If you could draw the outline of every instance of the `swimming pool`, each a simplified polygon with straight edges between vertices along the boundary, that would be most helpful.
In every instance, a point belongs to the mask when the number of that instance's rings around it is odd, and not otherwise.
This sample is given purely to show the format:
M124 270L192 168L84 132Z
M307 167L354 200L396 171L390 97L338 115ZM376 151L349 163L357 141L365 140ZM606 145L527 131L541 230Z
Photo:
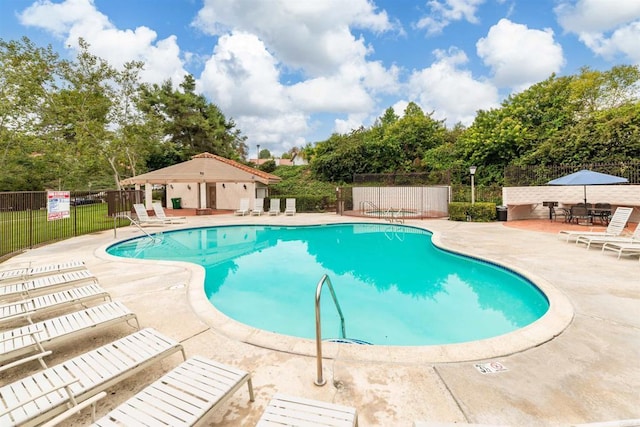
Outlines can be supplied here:
M314 299L317 282L323 274L329 274L344 314L347 337L379 345L430 345L468 342L505 334L528 325L544 315L550 305L543 293L525 278L499 266L440 250L431 244L431 232L421 229L395 224L348 224L313 226L261 226L253 225L198 228L166 232L153 241L148 238L132 239L107 248L111 255L147 259L166 259L194 262L206 269L205 290L211 303L224 314L238 321L261 329L298 337L313 338L315 331ZM322 300L322 326L324 338L340 338L340 322L333 302L325 288Z

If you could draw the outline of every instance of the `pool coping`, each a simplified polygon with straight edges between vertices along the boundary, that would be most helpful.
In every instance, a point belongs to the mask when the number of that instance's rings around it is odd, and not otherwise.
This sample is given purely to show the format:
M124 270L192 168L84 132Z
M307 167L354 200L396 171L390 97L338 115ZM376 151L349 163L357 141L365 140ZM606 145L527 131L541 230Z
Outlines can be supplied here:
M542 317L531 324L510 333L486 339L471 342L441 345L419 346L398 346L341 344L329 342L322 342L322 359L334 359L360 361L402 363L451 363L475 361L507 356L539 346L559 336L571 323L574 317L574 309L567 296L543 278L523 269L485 256L481 257L470 251L463 251L449 247L442 241L442 233L421 225L405 225L409 227L422 229L432 233L432 241L436 247L454 253L485 261L510 270L526 278L538 287L549 301L549 309ZM163 263L181 266L191 272L187 292L187 298L191 308L200 320L212 329L228 338L259 347L292 354L317 357L316 340L282 335L249 326L230 318L215 308L207 299L204 288L205 270L202 266L187 262L173 261L142 260L112 256L105 251L108 247L128 239L120 239L97 249L96 255L121 262L151 264ZM352 220L337 223L353 223Z

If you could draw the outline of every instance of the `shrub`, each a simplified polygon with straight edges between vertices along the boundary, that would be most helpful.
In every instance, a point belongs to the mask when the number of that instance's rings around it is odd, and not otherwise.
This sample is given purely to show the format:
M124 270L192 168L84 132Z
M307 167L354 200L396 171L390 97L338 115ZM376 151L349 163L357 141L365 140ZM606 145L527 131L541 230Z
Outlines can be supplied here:
M465 221L469 220L475 222L487 222L496 220L496 204L494 203L478 202L474 204L467 202L451 202L449 205L449 220L456 221Z

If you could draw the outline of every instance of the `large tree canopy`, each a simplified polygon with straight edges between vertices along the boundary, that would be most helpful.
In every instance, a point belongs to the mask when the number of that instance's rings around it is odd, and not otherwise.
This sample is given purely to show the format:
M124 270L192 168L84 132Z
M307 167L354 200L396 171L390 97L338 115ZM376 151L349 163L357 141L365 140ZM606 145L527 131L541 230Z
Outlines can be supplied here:
M195 79L188 74L177 90L168 81L162 85L147 86L140 82L139 75L145 64L139 62L128 62L118 71L105 61L90 53L88 44L81 38L77 57L73 60L62 60L49 48L39 48L25 38L19 41L0 41L0 185L0 191L25 190L41 190L47 188L83 189L113 187L123 178L188 159L191 155L206 151L239 160L247 156L244 138L232 120L227 120L217 106L195 92Z

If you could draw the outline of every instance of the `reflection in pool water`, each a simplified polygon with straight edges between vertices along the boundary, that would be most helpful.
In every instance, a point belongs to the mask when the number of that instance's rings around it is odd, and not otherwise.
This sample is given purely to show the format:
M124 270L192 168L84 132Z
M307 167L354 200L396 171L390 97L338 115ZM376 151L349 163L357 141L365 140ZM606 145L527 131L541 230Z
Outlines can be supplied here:
M548 301L538 288L522 277L501 267L438 249L431 244L431 233L418 228L383 224L343 224L316 226L230 226L192 229L167 232L154 242L147 238L129 240L107 249L113 255L150 259L168 259L194 262L206 268L205 292L214 306L231 318L254 327L292 336L313 338L315 333L314 297L316 285L323 274L329 274L344 314L347 337L382 345L427 345L466 342L495 336L510 332L533 322L548 310ZM322 329L325 338L339 338L341 323L326 287L322 299Z

